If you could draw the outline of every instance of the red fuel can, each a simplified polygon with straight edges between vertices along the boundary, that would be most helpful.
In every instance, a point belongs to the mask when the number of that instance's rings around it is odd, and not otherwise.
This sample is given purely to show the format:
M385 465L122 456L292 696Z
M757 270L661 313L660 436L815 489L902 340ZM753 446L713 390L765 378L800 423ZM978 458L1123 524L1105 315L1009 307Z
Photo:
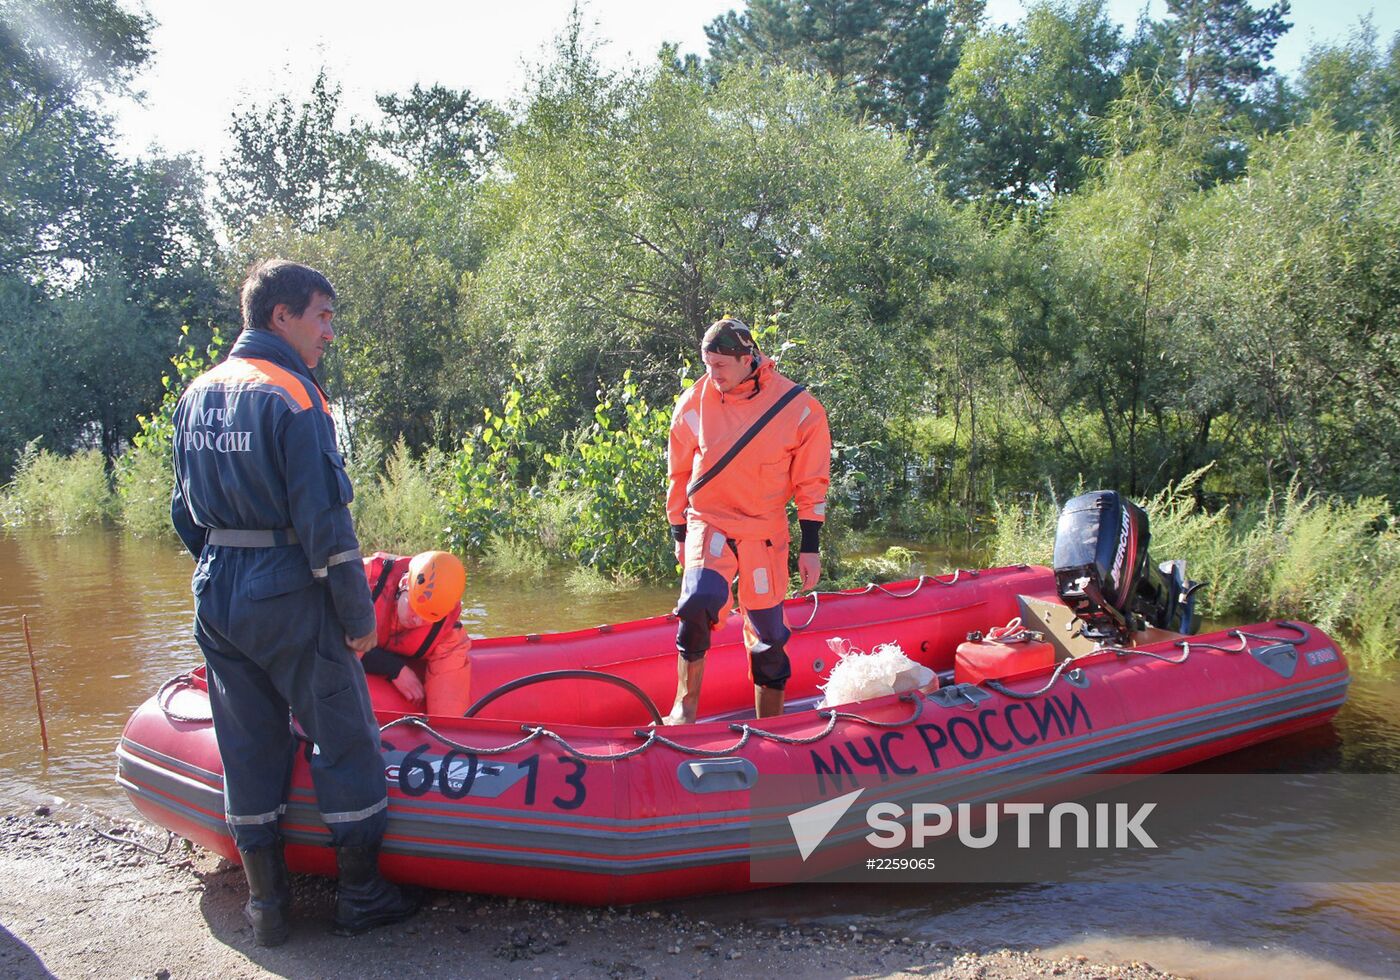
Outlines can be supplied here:
M974 684L987 679L999 679L1035 669L1052 667L1055 661L1054 647L1047 641L1030 639L1009 643L985 639L964 641L957 648L954 669L954 682Z

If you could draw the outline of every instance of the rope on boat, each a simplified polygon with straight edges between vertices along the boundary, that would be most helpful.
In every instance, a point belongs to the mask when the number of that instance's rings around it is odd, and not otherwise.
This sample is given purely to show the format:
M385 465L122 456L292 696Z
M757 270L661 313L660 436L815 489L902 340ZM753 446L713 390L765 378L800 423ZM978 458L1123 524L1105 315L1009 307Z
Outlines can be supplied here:
M833 710L816 712L827 719L823 731L809 736L790 736L754 727L747 723L733 723L728 727L741 735L733 745L715 750L686 745L660 733L657 728L634 729L633 735L644 740L639 745L614 753L595 753L576 748L565 738L543 726L520 725L525 736L507 745L491 747L469 746L435 730L424 715L405 715L380 726L381 734L399 726L416 726L446 746L469 754L489 756L510 753L542 737L556 742L566 753L589 762L615 762L633 757L658 744L684 754L705 757L729 756L743 749L753 736L788 745L810 745L829 736L840 718L879 728L899 728L913 723L921 717L925 701L918 694L900 694L899 700L913 703L912 713L907 718L889 722L875 720L856 713ZM1068 667L1073 674L1075 659L1062 660L1044 685L1033 692L1015 692L996 679L981 682L996 693L1019 700L1031 700L1048 692L1059 680ZM1249 640L1272 642L1295 642L1286 637L1234 629L1227 632L1240 642L1236 648L1198 641L1196 647L1234 654L1246 651ZM1121 657L1143 656L1173 664L1182 664L1189 658L1191 642L1183 639L1174 644L1182 648L1181 656L1175 658L1144 649L1109 646L1098 647L1094 652L1111 652ZM187 672L171 678L157 691L156 702L170 720L189 722L207 722L210 718L182 716L170 709L168 691L180 684L188 685L194 672ZM962 568L947 582L923 575L909 593L897 594L872 583L856 595L864 594L877 589L896 598L907 598L918 592L927 581L949 586L956 582ZM134 841L125 840L94 830L99 836L161 855L169 850L171 838L167 837L166 848L159 852ZM1275 621L1274 626L1297 633L1299 641L1308 639L1309 631L1289 621ZM820 593L812 592L814 618Z
M736 730L742 729L742 735L733 745L722 749L706 749L685 745L659 733L656 729L634 731L634 735L641 737L649 732L654 743L662 745L681 753L705 757L721 757L734 754L746 746L754 731L747 726L730 726ZM834 726L834 721L828 725L826 732L830 731Z
M521 726L528 735L511 744L495 747L475 747L466 745L436 731L423 715L405 715L380 727L381 734L392 728L403 725L416 725L444 744L465 753L479 755L492 755L503 754L525 746L535 739L548 732L543 727L529 726Z
M609 762L625 760L639 754L647 749L655 740L655 733L653 729L643 743L630 749L615 753L591 753L578 749L561 736L547 729L541 728L529 729L555 741L569 754L586 761L597 762Z
M1008 697L1021 700L1031 700L1048 692L1058 681L1063 671L1074 663L1074 659L1066 659L1059 663L1050 677L1042 687L1032 692L1018 692L1010 689L1000 681L995 679L984 679L983 684L994 691Z
M158 857L164 857L169 851L174 839L174 834L167 830L164 848L157 850L133 839L128 839L107 833L96 828L90 828L94 834L111 842L136 848Z
M1294 641L1282 636L1254 633L1238 629L1229 630L1228 634L1238 640L1238 646L1230 647L1219 644L1200 642L1195 643L1195 647L1233 654L1244 652L1248 649L1248 640L1291 643L1305 641L1310 634L1306 629L1290 621L1275 621L1274 626L1290 630L1298 634L1298 640ZM1191 642L1183 639L1175 644L1183 648L1182 662L1190 655Z
M858 721L869 726L881 728L896 728L905 726L913 723L921 717L924 705L923 699L911 692L899 694L898 699L904 702L913 704L913 710L909 717L898 721L884 722L871 719L859 714L837 710L832 712L835 717ZM771 734L769 737L780 738Z
M644 740L639 745L614 753L590 752L576 747L561 735L541 726L521 725L527 736L510 745L490 748L473 747L458 742L436 731L423 715L408 715L380 727L381 734L394 726L414 724L447 746L469 754L494 755L512 751L537 738L547 738L555 742L567 753L582 760L593 762L612 762L624 760L640 754L653 745L661 745L683 754L705 757L720 757L732 755L744 748L752 737L765 738L783 745L808 745L824 739L833 731L838 720L847 719L880 728L897 728L912 724L923 714L923 699L915 695L901 694L899 700L913 703L913 710L907 718L888 722L871 719L856 713L833 710L817 712L828 720L822 732L807 736L790 736L757 728L747 723L733 723L728 727L741 735L734 744L723 748L713 749L686 745L664 735L656 728L634 730L633 735Z
M189 723L204 723L212 720L212 714L198 716L187 716L174 711L169 705L174 696L172 689L178 686L192 687L193 671L188 671L170 678L159 688L156 694L156 703L168 719L175 721Z
M1238 629L1229 630L1228 634L1240 642L1234 647L1214 643L1198 642L1194 644L1197 648L1214 650L1229 654L1244 653L1249 647L1249 640L1292 643L1305 641L1310 634L1305 628L1287 621L1275 621L1274 626L1290 630L1298 634L1298 641L1291 640L1284 636L1255 633ZM1173 657L1145 649L1114 646L1103 646L1095 648L1094 653L1113 653L1120 657L1141 656L1176 665L1185 663L1190 656L1192 644L1190 640L1182 639L1174 643L1183 650L1179 657ZM1061 662L1044 686L1033 692L1013 692L998 680L989 679L982 682L985 686L1005 696L1023 700L1035 698L1047 692L1058 680L1065 667L1075 662L1073 658Z
M874 590L896 599L910 598L919 592L925 584L931 583L947 587L957 584L964 573L973 578L980 576L978 571L959 568L952 573L952 577L945 582L934 576L920 575L914 587L906 593L896 593L882 585L870 582L863 589L853 590L820 592L815 590L807 594L812 598L812 609L808 619L804 624L791 626L792 631L807 629L815 619L819 607L820 597L824 595L843 595L858 596L870 594Z
M752 735L772 740L780 744L791 745L801 745L812 744L825 738L832 732L841 713L836 711L825 712L827 716L827 725L822 731L810 736L786 736L754 727L748 723L732 724L730 729L743 731L745 740Z
M1189 657L1189 648L1184 649L1180 657L1173 657L1153 651L1114 647L1101 647L1098 652L1112 652L1121 657L1134 656L1142 656L1172 664L1183 664Z

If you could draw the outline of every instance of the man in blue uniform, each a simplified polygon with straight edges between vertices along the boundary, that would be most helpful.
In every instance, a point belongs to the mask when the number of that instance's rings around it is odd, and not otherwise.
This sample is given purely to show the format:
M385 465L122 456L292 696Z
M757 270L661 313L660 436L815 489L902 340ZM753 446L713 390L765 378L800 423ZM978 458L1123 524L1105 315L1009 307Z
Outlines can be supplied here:
M335 930L351 934L406 918L417 909L417 898L385 881L378 873L378 851L386 826L387 791L378 733L358 655L374 647L375 616L349 511L352 491L337 444L327 400L312 373L333 335L334 289L323 274L306 266L272 259L254 267L242 289L243 330L226 360L194 381L179 400L174 419L173 525L197 561L193 579L196 638L206 659L213 721L225 773L225 816L242 857L251 895L244 911L259 945L277 945L289 936L290 895L279 830L296 746L288 709L313 743L309 759L320 813L336 849L339 876Z

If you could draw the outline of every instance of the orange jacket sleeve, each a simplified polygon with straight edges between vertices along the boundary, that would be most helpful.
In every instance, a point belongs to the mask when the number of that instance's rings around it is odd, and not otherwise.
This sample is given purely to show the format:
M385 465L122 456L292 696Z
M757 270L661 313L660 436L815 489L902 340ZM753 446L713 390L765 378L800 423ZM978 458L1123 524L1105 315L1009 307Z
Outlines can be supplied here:
M695 455L699 448L698 433L698 408L694 403L699 389L697 385L687 390L678 400L672 419L668 440L668 488L666 505L668 521L673 525L685 524L687 503L686 488L692 478Z
M428 714L460 717L470 705L470 638L464 629L455 627L436 643L429 653L425 681Z
M790 473L799 520L825 521L827 495L830 479L831 441L825 410L815 398L809 396L804 399L806 410L798 424L797 443L793 456Z

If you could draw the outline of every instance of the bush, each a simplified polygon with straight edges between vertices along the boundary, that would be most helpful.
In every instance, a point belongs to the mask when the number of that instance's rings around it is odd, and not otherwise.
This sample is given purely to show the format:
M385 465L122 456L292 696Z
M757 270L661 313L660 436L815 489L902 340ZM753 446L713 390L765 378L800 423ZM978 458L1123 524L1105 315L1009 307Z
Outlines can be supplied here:
M517 372L516 385L507 393L500 413L485 409L483 422L472 430L450 461L447 480L449 537L454 550L481 555L494 536L524 538L532 536L536 528L530 497L534 474L538 473L547 452L534 433L551 412L550 400L535 391L526 396L524 378Z
M138 432L133 436L131 446L116 462L116 517L121 526L137 536L168 534L173 536L170 509L174 478L172 460L173 420L178 400L188 385L211 366L221 360L228 343L216 326L203 353L189 343L169 360L175 372L163 375L161 380L165 390L160 406L151 416L137 416ZM189 326L182 326L181 332L188 342Z
M565 455L547 457L547 462L561 474L555 487L578 497L575 532L569 546L570 554L582 564L596 569L615 580L668 578L674 574L675 563L666 514L666 455L671 411L652 407L641 396L629 370L613 390L600 392L593 422L574 434Z
M584 596L595 596L606 595L629 591L637 588L641 584L637 578L618 573L607 575L595 567L587 566L577 566L570 570L566 578L565 587L574 594Z
M383 474L375 474L365 464L379 454L369 449L362 452L356 480L352 514L363 551L380 550L406 555L443 547L448 534L449 515L446 494L449 477L446 457L439 451L430 447L418 461L414 459L404 439L400 439L384 462Z
M103 455L93 448L64 457L40 448L36 439L26 445L20 455L13 480L0 497L0 510L7 526L46 525L56 533L65 534L108 519L115 509L115 502L105 469Z
M153 446L134 447L118 459L116 474L117 492L117 522L127 531L139 537L149 537L174 534L171 518L171 502L173 486L173 470L169 445L165 444L163 453Z
M506 396L500 413L489 410L450 464L448 516L453 546L487 556L487 565L508 576L533 570L553 557L597 570L601 580L615 583L675 575L665 512L665 457L670 411L648 405L627 371L617 387L599 392L593 420L571 433L557 453L549 451L539 434L551 412L551 403L538 393L525 394L523 377ZM595 591L599 587L591 579L585 589Z
M883 553L855 558L835 565L829 572L824 561L823 578L817 588L823 592L862 587L869 583L882 583L912 578L920 574L922 563L918 555L903 546L890 546ZM795 574L790 586L794 595L799 591L800 581Z
M533 542L519 538L494 534L489 541L481 565L486 571L495 577L529 581L541 580L549 569L550 561L543 548Z

